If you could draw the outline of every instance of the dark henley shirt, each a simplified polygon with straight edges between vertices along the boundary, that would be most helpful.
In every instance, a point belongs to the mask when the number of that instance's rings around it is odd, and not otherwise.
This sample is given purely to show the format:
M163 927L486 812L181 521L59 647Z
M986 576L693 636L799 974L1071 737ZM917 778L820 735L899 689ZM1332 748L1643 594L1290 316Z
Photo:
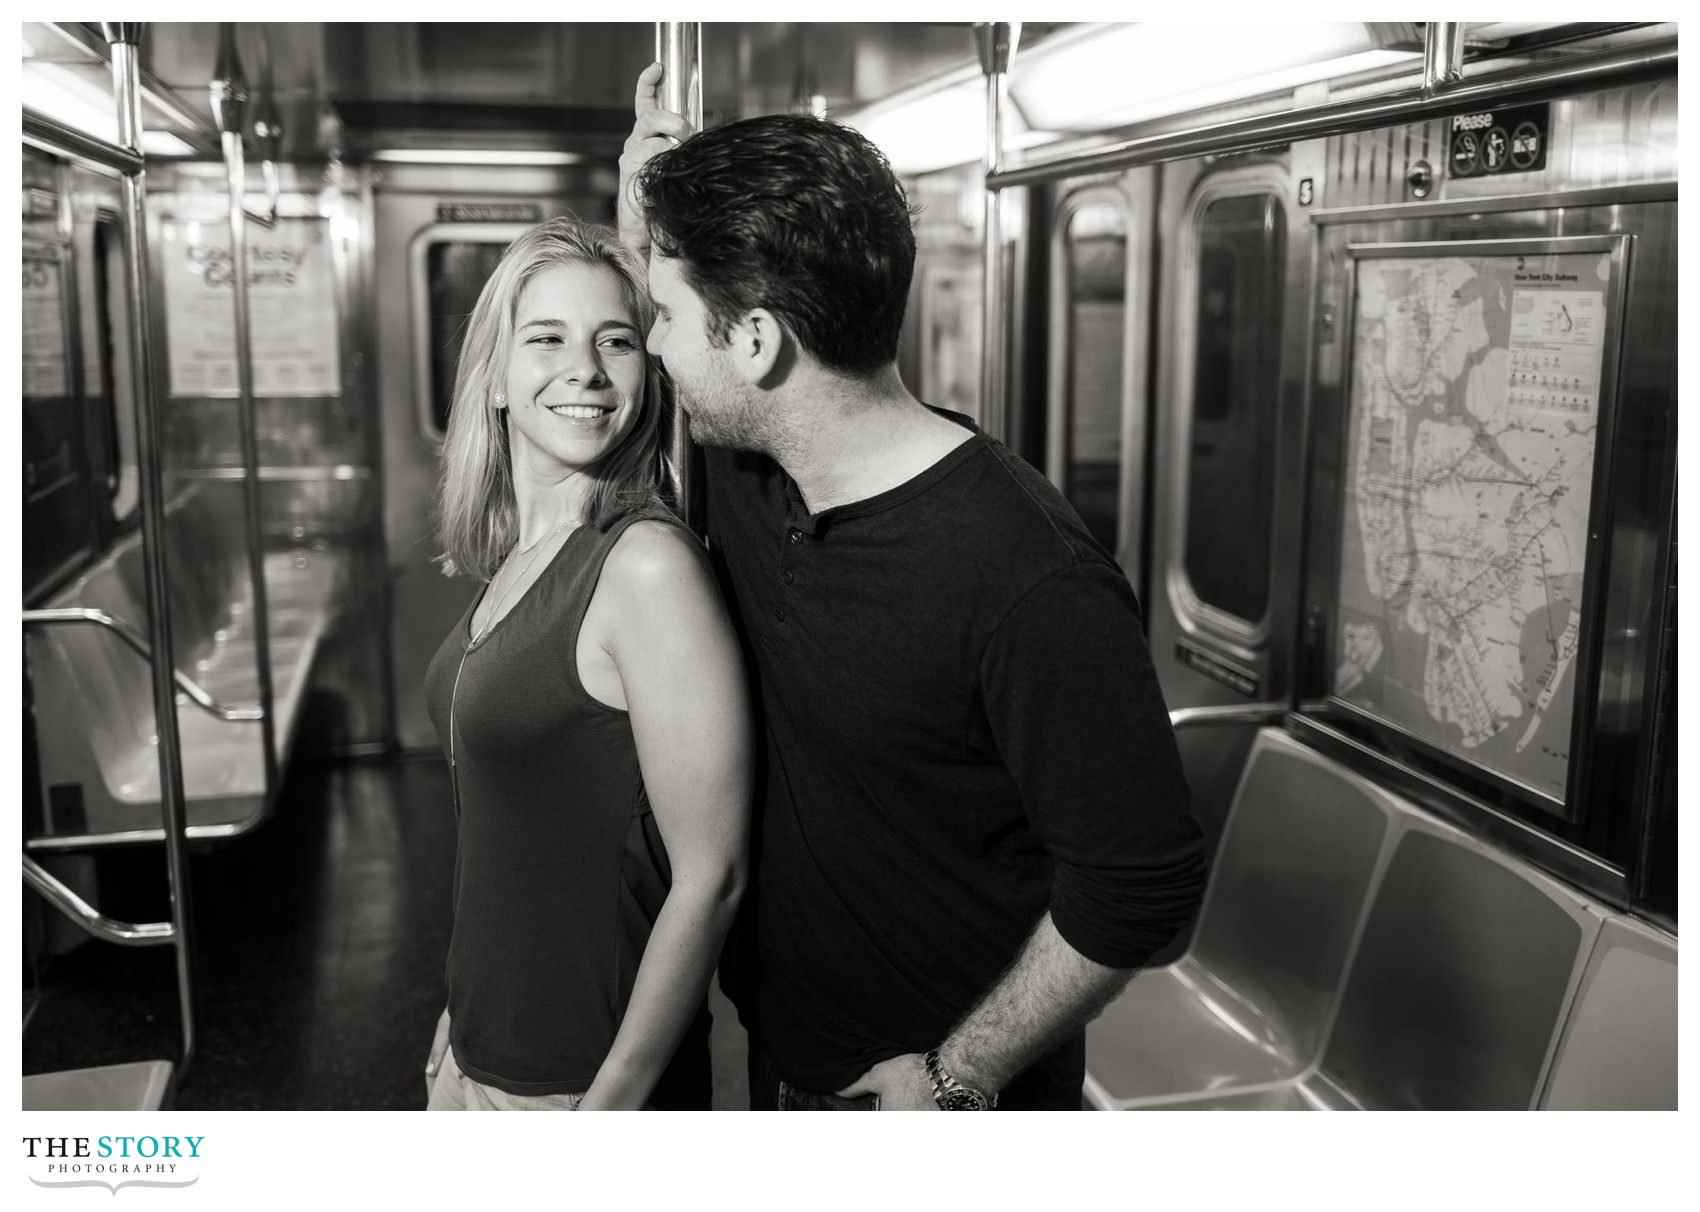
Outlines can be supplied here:
M1136 968L1171 940L1195 912L1206 879L1202 843L1131 587L1118 567L1045 477L955 413L940 413L975 430L972 438L913 480L872 498L811 515L794 484L767 456L708 450L708 531L744 645L765 737L752 887L725 973L745 1021L785 1081L807 1090L836 1091L882 1059L935 1047L1007 967L1047 908L1060 935L1086 957L1111 967ZM1079 1106L1084 1035L1078 1035L1005 1088L1000 1106Z

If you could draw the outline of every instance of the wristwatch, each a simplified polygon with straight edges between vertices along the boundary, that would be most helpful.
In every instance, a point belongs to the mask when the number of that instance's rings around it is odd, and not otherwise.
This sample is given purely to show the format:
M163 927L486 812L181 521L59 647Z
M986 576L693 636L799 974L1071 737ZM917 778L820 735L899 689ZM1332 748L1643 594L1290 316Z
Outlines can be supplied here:
M924 1060L926 1071L932 1085L933 1095L940 1110L958 1110L982 1111L996 1108L997 1094L989 1095L978 1089L961 1082L946 1071L943 1067L938 1048L934 1048L925 1054Z

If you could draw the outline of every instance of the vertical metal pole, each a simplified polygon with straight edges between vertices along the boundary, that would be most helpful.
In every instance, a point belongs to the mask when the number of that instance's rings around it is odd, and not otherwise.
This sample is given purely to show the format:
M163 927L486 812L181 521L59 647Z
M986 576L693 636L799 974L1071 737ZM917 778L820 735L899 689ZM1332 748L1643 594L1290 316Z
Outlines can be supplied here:
M1465 35L1464 23L1444 22L1428 22L1425 32L1424 71L1423 93L1425 97L1432 96L1462 79L1462 64Z
M196 1054L193 914L186 855L186 815L174 677L175 668L167 590L161 427L153 391L151 338L148 319L147 246L144 169L122 180L123 225L126 233L125 282L129 302L132 386L135 404L145 594L149 623L162 811L182 1024L182 1055L178 1068L179 1081L188 1073ZM140 155L142 132L138 53L144 22L101 23L110 48L118 124L118 143Z
M699 131L703 124L701 83L700 22L656 22L656 59L664 65L663 107L685 117ZM684 419L676 411L670 446L670 461L676 481L672 486L684 521L700 534L704 524L703 481L700 452L690 440Z
M696 22L656 22L656 57L665 67L663 104L666 108L682 115L699 130L703 121L701 87L701 24Z
M267 207L265 221L268 226L276 219L280 186L278 160L284 131L276 104L273 73L268 46L262 45L265 52L263 59L260 94L255 106L252 128L256 151L261 162L266 191Z
M1012 418L1007 414L1005 385L1007 358L1004 339L1005 285L1003 274L1003 226L1002 191L989 189L985 190L983 247L984 275L982 303L981 425L989 435L1007 443L1011 441ZM984 163L987 175L1002 169L1004 116L1008 97L1008 75L1019 37L1020 23L991 22L974 24L974 34L986 85L986 140Z
M255 657L262 717L260 722L265 794L268 799L276 791L275 719L261 515L262 507L252 365L244 201L246 176L242 133L248 95L236 46L234 24L223 23L210 93L213 111L220 127L229 196L232 284L238 388L239 436L245 475L243 481L246 549L253 599L251 623L255 641Z

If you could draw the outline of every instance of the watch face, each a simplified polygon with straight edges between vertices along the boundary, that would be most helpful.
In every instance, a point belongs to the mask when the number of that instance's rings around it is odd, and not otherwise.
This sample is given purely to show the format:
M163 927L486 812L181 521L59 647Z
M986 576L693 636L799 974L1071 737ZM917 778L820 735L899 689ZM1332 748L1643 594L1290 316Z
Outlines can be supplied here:
M987 1101L981 1093L964 1087L946 1091L943 1096L943 1110L971 1110L975 1111L987 1109Z

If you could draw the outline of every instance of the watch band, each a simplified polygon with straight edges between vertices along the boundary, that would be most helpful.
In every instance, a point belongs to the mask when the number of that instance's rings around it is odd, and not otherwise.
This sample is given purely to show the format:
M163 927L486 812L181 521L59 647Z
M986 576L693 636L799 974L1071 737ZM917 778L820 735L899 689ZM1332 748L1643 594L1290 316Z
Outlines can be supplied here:
M934 1099L941 1110L989 1110L996 1108L997 1094L988 1094L957 1079L944 1069L938 1048L934 1048L925 1054L924 1061L926 1071L932 1086Z

